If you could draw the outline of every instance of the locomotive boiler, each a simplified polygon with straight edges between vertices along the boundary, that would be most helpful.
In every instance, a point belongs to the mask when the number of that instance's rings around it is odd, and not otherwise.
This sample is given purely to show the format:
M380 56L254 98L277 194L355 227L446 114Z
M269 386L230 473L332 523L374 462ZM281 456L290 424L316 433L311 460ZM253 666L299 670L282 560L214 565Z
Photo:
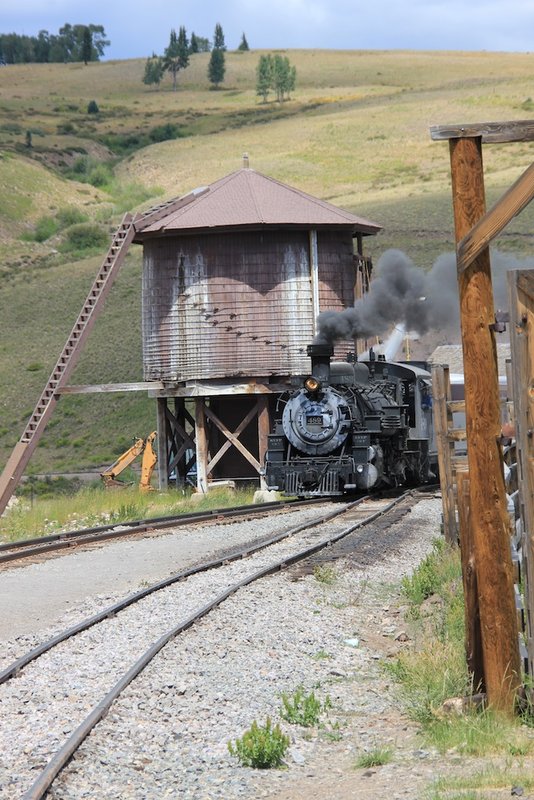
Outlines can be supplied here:
M269 437L265 465L265 476L268 489L280 491L285 495L302 497L333 496L379 488L423 484L434 478L437 458L433 439L431 385L431 376L424 364L417 362L388 362L381 356L376 358L371 349L368 361L331 362L333 347L328 344L308 345L307 353L311 358L311 374L300 379L300 387L280 397L277 406L273 433Z

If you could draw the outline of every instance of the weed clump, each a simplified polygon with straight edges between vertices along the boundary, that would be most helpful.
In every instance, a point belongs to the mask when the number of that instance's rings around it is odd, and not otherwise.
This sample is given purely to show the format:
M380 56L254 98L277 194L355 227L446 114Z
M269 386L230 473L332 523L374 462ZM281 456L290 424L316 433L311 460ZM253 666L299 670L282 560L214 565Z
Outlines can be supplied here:
M332 566L328 565L316 565L313 572L314 577L317 581L326 585L333 585L337 579L337 575L335 570Z
M285 693L281 694L282 706L280 713L281 717L292 724L302 725L304 727L311 727L317 725L320 720L320 715L331 707L331 702L328 696L323 704L316 697L313 691L309 694L305 694L303 686L299 686L291 697Z
M236 739L235 743L228 742L228 749L231 755L237 757L240 763L244 766L262 769L282 766L284 756L290 742L289 737L282 732L278 724L272 727L270 718L267 717L265 724L261 726L254 720L249 730L246 731L240 739Z
M381 766L390 762L392 758L392 750L388 747L377 747L367 752L363 753L358 758L356 762L356 768L371 768Z

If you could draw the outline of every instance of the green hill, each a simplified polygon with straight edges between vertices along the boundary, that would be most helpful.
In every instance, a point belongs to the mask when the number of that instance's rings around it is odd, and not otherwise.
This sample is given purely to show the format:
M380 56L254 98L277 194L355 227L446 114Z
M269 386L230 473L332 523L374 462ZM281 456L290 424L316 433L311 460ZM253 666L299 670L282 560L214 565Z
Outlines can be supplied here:
M208 54L197 54L178 78L178 91L173 92L168 77L157 90L143 85L144 60L82 64L33 64L0 68L0 180L4 189L0 215L0 466L18 439L71 328L106 249L103 238L113 230L125 210L135 210L208 183L240 167L242 152L248 152L251 167L382 224L385 230L366 246L375 259L388 247L400 247L420 266L429 268L438 255L453 248L448 145L430 141L429 125L519 119L533 116L532 79L534 56L525 54L346 51L289 51L287 55L297 69L297 89L287 103L261 102L255 92L255 72L260 52L226 53L226 78L221 90L211 90L207 78ZM63 398L30 464L30 472L77 471L108 463L137 435L144 435L155 426L154 402L139 394ZM141 248L133 247L73 378L73 382L129 381L141 379L140 288ZM532 160L530 144L485 146L484 153L488 204L514 181ZM520 257L529 253L530 233L525 212L503 234L496 246ZM85 238L82 245L75 236L81 225ZM87 112L91 100L97 103L98 113Z

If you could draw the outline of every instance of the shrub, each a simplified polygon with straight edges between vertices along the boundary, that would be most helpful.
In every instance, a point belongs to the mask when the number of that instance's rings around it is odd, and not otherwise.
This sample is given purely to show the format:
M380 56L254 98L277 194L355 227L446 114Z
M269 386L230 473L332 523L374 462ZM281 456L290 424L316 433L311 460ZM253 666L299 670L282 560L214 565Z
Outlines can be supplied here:
M87 177L87 181L92 185L96 187L104 187L112 181L113 177L111 168L106 164L98 164L90 170Z
M98 114L99 112L99 108L95 100L91 100L88 104L87 109L87 113L90 114Z
M76 130L74 125L69 121L58 124L57 129L57 133L60 135L65 135L74 134Z
M178 138L180 135L180 131L177 125L170 123L169 123L152 128L149 134L150 141L155 143Z
M95 248L100 249L109 244L109 238L106 232L99 226L93 223L81 223L72 226L65 231L65 240L61 247L62 252L69 252L79 250L87 250Z
M40 218L37 222L35 227L34 236L35 241L40 242L44 242L59 231L59 225L57 220L52 217L46 216Z
M59 224L60 229L62 229L87 221L87 216L79 209L73 206L74 207L66 207L58 210L56 217Z
M291 698L286 693L282 693L282 707L280 713L281 717L292 724L298 724L308 728L317 725L319 721L321 713L331 707L331 702L328 697L323 704L316 698L314 692L305 695L303 686L299 686Z
M272 728L269 716L264 726L261 726L254 720L249 730L245 732L241 738L236 740L234 744L228 742L228 750L232 756L236 756L242 765L262 769L280 766L290 741L288 736L283 734L278 724Z

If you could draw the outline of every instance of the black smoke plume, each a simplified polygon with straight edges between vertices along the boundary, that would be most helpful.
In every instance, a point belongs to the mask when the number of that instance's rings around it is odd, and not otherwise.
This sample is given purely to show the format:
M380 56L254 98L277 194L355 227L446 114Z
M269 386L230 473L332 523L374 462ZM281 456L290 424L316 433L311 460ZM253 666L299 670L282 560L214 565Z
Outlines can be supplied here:
M317 343L331 343L339 339L365 338L382 334L390 330L393 325L403 322L407 330L423 335L430 330L450 329L459 326L459 304L455 253L440 255L429 272L414 266L413 262L401 251L392 249L385 252L379 260L368 293L356 302L354 306L341 311L325 311L319 314L317 321L318 326ZM507 269L533 268L534 259L520 260L492 250L491 257L494 292L496 308L503 309L507 308L506 279Z

